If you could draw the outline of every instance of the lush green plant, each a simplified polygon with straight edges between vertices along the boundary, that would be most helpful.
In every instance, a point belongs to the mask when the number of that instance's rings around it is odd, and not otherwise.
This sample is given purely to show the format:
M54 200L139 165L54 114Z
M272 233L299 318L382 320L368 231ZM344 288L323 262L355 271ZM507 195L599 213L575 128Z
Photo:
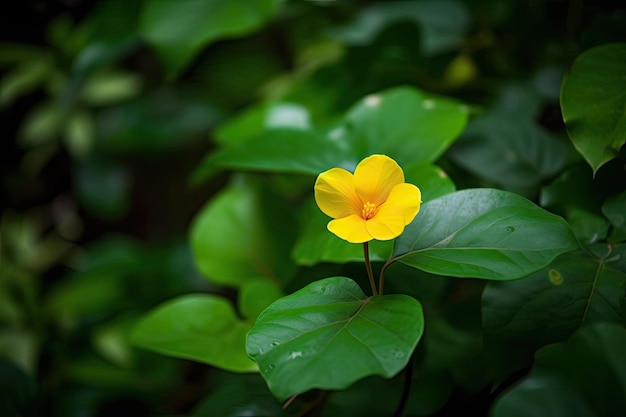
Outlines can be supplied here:
M66 195L46 202L36 212L12 207L2 215L2 236L0 376L5 392L0 404L11 415L100 415L130 408L137 415L182 413L197 416L413 416L470 413L481 415L618 416L626 414L626 157L623 146L626 141L626 11L578 3L429 0L382 2L144 0L100 2L75 28L67 16L53 20L47 49L7 43L0 50L3 73L0 100L6 107L37 95L37 105L27 106L14 151L24 161L7 172L23 181L43 180L58 158L73 168ZM370 155L387 155L401 166L405 182L419 187L422 202L416 215L380 234L354 239L328 225L328 204L316 199L314 183L333 167L351 172ZM19 202L21 194L7 181L8 196ZM111 236L98 228L126 233Z

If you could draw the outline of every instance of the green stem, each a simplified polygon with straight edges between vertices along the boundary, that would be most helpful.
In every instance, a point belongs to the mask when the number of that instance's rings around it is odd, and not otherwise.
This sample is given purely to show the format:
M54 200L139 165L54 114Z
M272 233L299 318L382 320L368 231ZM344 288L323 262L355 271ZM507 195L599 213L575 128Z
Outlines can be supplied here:
M384 291L384 282L386 269L398 259L399 258L391 258L385 263L381 269L379 277L379 291L380 295L383 295Z
M365 264L368 276L372 290L372 292L374 296L378 295L378 293L373 275L371 264L369 256L369 249L368 242L363 242Z

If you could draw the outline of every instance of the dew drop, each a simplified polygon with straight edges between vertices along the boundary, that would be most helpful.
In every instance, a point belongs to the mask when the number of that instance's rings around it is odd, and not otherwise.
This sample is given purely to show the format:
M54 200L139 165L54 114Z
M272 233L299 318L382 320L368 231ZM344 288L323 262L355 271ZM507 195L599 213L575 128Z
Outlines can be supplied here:
M515 231L515 227L511 226L509 226L505 228L508 232L513 232Z
M298 358L303 356L303 352L301 351L294 351L289 354L288 359L293 359Z
M393 356L397 358L401 358L404 357L404 353L403 352L398 350L394 350L393 352Z
M275 347L280 345L280 342L276 341L272 341L274 342L271 342L271 346Z

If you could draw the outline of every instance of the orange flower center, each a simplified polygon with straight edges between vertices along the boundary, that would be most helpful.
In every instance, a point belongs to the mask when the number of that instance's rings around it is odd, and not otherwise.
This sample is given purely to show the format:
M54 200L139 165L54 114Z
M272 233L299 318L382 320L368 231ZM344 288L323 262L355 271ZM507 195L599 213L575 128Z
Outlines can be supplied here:
M362 215L363 219L368 220L375 216L376 208L376 204L368 202L367 202L363 204Z

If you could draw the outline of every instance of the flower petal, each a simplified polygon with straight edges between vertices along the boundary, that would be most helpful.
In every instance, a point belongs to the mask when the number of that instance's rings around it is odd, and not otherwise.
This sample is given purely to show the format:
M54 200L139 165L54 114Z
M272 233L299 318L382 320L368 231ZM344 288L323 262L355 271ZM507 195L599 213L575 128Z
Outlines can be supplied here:
M368 232L377 240L390 240L400 235L403 231L405 226L411 222L417 214L421 205L421 194L419 188L412 184L403 183L395 186L392 190L386 202L382 204L374 217L366 222L366 227Z
M339 237L351 243L360 243L367 242L373 239L373 236L366 230L366 221L357 215L352 215L347 217L330 221L327 226L328 230Z
M355 214L360 214L362 208L362 204L355 191L354 178L350 172L340 168L333 168L320 174L317 179L314 187L315 195L315 199L322 212L333 218L343 218Z
M363 159L357 166L355 170L354 177L356 192L363 202L370 202L379 205L385 202L394 186L404 183L404 175L402 170L398 164L392 159L384 155L375 154Z

